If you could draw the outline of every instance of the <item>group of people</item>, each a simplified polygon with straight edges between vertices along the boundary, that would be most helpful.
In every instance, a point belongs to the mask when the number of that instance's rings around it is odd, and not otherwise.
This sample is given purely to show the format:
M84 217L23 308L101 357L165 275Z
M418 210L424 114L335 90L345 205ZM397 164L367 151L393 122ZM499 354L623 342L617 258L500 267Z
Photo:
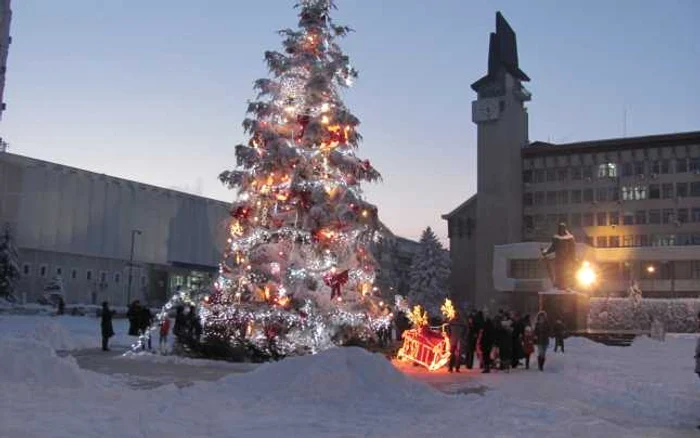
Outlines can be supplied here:
M202 332L202 325L197 314L195 306L189 306L186 312L184 306L177 306L175 320L172 332L176 338L177 346L192 345L199 342ZM154 319L149 307L141 305L139 300L135 300L129 307L126 315L129 321L128 335L144 337L141 346L143 350L152 348L150 329ZM102 303L101 318L102 351L109 351L109 339L115 334L112 321L116 311L110 309L109 305L106 301ZM166 316L159 323L159 351L164 355L168 350L168 336L171 330L171 320Z
M537 348L538 370L543 371L546 359L546 354L551 337L555 337L555 352L559 349L564 353L565 326L559 318L554 324L550 323L546 312L539 311L533 328L529 314L522 316L517 312L507 313L500 309L496 316L490 317L479 311L468 315L466 322L458 316L449 322L448 328L450 341L450 359L447 371L458 371L463 363L468 369L472 369L476 359L483 373L490 373L492 369L508 371L521 365L523 360L526 369L530 368L530 357Z

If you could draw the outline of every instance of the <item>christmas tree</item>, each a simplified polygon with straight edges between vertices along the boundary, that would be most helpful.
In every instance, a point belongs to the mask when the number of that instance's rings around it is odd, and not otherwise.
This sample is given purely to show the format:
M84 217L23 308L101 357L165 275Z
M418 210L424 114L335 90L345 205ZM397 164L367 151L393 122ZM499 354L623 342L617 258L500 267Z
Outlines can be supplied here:
M18 256L10 230L9 224L6 224L0 238L0 297L13 300L15 297L15 287L20 275Z
M414 255L409 276L410 285L408 296L410 302L421 305L431 315L440 315L440 307L448 292L448 283L450 272L450 260L448 255L429 226L422 234L418 252Z
M236 147L237 168L220 174L221 181L238 193L232 206L227 249L224 255L214 293L206 296L200 308L205 338L231 340L256 350L260 355L272 356L313 352L360 335L369 336L383 320L374 285L376 263L369 249L377 236L377 208L363 199L360 182L380 180L380 175L369 162L358 157L356 151L361 138L357 128L360 122L343 103L340 90L350 85L358 74L336 42L351 30L334 23L329 15L335 6L332 0L304 0L296 5L300 10L298 28L281 30L284 51L266 51L265 57L271 76L254 82L258 97L248 104L248 116L242 124L249 141Z

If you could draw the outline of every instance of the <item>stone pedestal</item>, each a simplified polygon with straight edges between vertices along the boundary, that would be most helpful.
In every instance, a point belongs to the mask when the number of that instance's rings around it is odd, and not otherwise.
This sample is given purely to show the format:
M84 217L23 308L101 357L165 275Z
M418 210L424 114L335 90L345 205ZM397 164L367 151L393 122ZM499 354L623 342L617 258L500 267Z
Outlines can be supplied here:
M563 291L556 289L545 291L539 293L539 310L543 310L547 313L549 320L552 325L558 318L563 321L568 332L582 331L587 329L587 320L589 309L589 299L588 295L572 291Z

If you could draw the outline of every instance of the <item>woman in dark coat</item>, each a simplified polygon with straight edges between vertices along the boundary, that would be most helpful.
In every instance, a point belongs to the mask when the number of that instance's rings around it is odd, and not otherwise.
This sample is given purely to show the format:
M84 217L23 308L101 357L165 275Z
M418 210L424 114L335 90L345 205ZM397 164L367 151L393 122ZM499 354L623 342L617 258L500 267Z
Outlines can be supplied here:
M534 331L535 339L537 347L538 365L539 370L542 371L546 360L546 353L549 343L549 338L551 334L551 329L548 321L546 312L540 311L537 315L537 320Z
M141 327L141 320L140 301L136 300L131 303L127 312L127 317L129 321L129 325L128 336L139 336Z
M480 346L482 353L482 359L484 367L483 373L490 373L491 361L491 350L493 346L495 336L493 323L490 318L486 318L483 324L480 341Z
M109 338L115 334L113 328L112 319L115 312L109 309L108 303L106 301L102 303L101 322L102 348L103 351L109 351L108 344Z

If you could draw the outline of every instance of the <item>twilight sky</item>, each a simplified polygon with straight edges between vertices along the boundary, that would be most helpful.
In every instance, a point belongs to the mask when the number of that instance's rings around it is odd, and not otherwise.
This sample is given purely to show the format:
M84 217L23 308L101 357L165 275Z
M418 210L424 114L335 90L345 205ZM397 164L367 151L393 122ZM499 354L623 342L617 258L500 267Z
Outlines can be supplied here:
M476 181L476 127L471 122L470 103L475 96L469 85L486 73L489 32L495 30L495 10L501 10L517 34L521 68L533 79L527 86L534 94L529 106L531 140L566 142L622 136L625 107L628 136L700 130L700 2L693 0L588 0L584 2L452 0L339 0L335 19L357 30L341 44L361 75L354 88L346 92L346 103L362 122L360 130L365 139L359 153L383 173L384 183L365 187L368 199L378 205L381 219L397 234L416 239L425 226L432 226L444 241L448 232L441 217L474 193ZM234 196L216 180L219 172L235 165L234 145L246 141L241 126L254 79L267 75L262 52L281 47L276 30L297 25L294 0L14 0L5 100L8 105L0 129L14 153L229 201Z

